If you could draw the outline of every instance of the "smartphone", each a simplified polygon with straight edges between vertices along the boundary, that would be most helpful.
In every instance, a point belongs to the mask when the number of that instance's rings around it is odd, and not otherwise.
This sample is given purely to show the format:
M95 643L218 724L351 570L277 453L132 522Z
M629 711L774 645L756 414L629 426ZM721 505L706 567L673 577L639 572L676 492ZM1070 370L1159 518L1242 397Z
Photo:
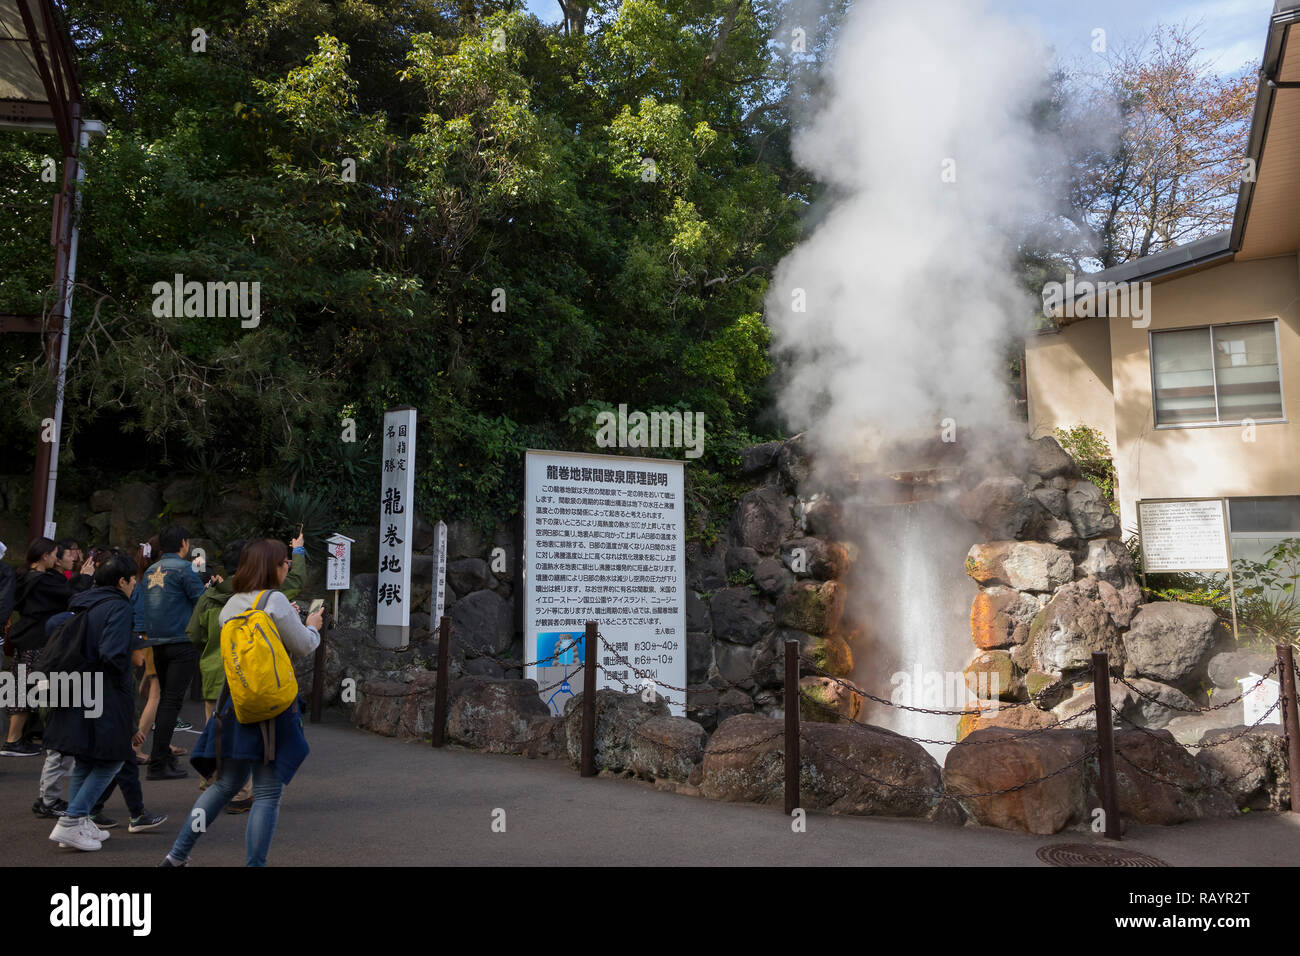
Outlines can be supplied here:
M312 601L309 607L308 616L323 608L324 603L323 599L318 598Z

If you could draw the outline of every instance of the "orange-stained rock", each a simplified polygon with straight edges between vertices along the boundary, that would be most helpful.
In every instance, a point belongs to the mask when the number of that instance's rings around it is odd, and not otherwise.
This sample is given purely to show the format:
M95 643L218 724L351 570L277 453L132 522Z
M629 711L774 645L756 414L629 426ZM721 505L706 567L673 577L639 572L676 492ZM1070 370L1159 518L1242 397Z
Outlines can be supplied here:
M972 638L977 647L987 650L1005 648L1025 643L1028 638L1029 626L1041 606L1037 600L1029 595L1004 585L981 589L973 601L970 618Z

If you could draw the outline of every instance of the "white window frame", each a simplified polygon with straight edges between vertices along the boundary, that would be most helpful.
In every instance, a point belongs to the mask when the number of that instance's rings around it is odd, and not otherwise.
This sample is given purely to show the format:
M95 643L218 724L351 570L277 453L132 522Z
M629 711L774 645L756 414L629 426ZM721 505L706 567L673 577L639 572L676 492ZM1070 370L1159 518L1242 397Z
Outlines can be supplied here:
M1279 317L1274 317L1201 325L1148 330L1148 360L1151 386L1153 427L1159 430L1174 429L1229 427L1240 427L1245 420L1193 422L1160 424L1157 419L1157 389L1154 353L1154 339L1159 333L1205 329L1210 330L1211 368L1216 419L1219 415L1219 403L1217 377L1217 364L1213 350L1215 329L1272 322L1274 327L1275 341L1279 379L1279 394L1282 414L1280 418L1258 419L1252 420L1254 424L1287 424L1285 390L1282 371L1283 366L1280 339Z

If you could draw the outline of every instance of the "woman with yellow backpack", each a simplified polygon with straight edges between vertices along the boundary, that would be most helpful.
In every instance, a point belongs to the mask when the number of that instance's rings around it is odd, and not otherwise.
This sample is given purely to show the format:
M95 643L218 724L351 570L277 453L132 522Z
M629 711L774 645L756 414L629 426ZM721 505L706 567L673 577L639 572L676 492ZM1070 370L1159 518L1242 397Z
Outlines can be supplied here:
M216 775L213 784L200 796L161 867L185 866L195 843L252 775L254 800L246 832L246 866L264 866L277 820L281 793L309 752L297 703L298 690L290 656L303 657L317 649L324 614L319 610L308 616L305 626L280 588L292 565L286 547L281 541L266 539L245 544L232 584L233 593L221 611L221 652L227 685L189 761L202 776Z

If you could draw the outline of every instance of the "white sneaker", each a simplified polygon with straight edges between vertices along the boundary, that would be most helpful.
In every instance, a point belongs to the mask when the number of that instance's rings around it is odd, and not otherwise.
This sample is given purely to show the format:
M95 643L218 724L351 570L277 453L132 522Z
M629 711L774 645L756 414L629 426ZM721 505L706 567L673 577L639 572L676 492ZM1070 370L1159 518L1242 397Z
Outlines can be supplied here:
M65 817L55 825L48 838L62 847L71 847L85 851L96 851L100 849L102 844L84 825L85 817L67 824L62 821L70 819Z
M100 842L107 840L111 836L110 831L97 826L90 817L84 818L84 825L87 833Z

